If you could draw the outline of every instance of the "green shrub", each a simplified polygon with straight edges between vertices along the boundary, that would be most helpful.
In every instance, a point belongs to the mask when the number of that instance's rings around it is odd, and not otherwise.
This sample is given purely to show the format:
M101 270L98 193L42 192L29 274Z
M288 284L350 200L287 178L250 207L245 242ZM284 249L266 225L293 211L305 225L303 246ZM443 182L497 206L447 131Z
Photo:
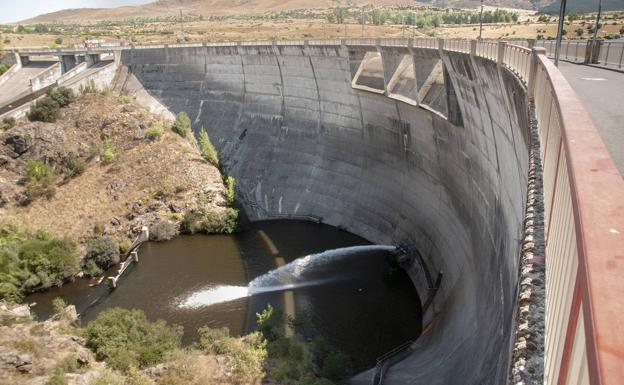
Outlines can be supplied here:
M207 326L204 326L198 329L200 348L209 353L213 354L226 356L229 360L235 373L244 378L249 379L255 378L261 374L264 362L267 356L266 348L266 344L259 334L253 333L241 339L230 337L228 328L212 329Z
M64 87L57 87L55 88L49 89L46 93L48 97L55 101L61 108L65 107L71 103L75 100L75 96L72 90L68 88Z
M154 141L159 139L163 134L164 130L163 126L161 122L157 122L153 124L147 129L145 134L147 139Z
M4 117L1 122L0 124L0 128L5 129L9 129L15 126L16 121L15 118L11 117Z
M55 297L52 302L52 303L54 314L59 314L63 313L63 312L67 306L66 302L60 297Z
M49 165L37 160L28 160L26 163L26 172L25 193L29 200L42 196L50 198L55 194L55 188L54 184L56 179L54 171Z
M48 96L47 96L35 102L33 106L32 105L28 114L28 119L31 121L54 122L58 119L60 108L59 104L54 100Z
M65 167L67 171L67 176L71 178L80 175L85 171L86 167L86 162L82 159L72 154L70 154L65 161Z
M123 377L117 373L109 369L105 369L98 377L89 382L89 385L125 385L124 383L125 381Z
M177 326L168 326L162 319L155 322L148 321L142 310L130 310L118 308L113 308L101 312L96 319L88 324L85 331L87 345L96 355L99 360L105 360L112 368L120 370L127 370L132 366L141 368L158 364L163 361L166 354L180 346L182 333L182 328Z
M7 71L10 69L11 65L8 63L0 63L0 75L2 75ZM2 44L1 42L0 45Z
M22 231L15 224L6 223L0 223L0 299L11 301L18 301L22 299L23 295L37 288L60 284L78 271L79 260L75 243L70 238L56 238L45 232L41 231L34 233Z
M266 309L259 313L256 313L257 323L257 330L261 332L264 338L269 341L274 341L281 337L283 333L284 317L283 313L281 311L277 310L270 304L268 304Z
M163 220L152 226L149 229L149 237L151 241L166 241L171 239L177 235L177 229L175 225L167 220Z
M222 211L218 211L208 207L201 207L198 211L188 212L184 215L180 225L180 232L186 234L195 234L199 233L210 234L229 234L234 232L236 228L236 223L238 215L238 211L229 207Z
M114 240L107 236L102 236L91 241L88 246L84 262L85 264L84 273L88 275L95 273L99 274L95 266L103 271L114 264L118 263L120 259L120 254L119 245Z
M112 142L108 139L103 141L103 151L101 159L104 164L109 164L114 162L118 159L118 155L113 146Z
M219 159L218 154L209 137L207 133L203 127L202 127L199 134L199 146L202 157L217 168L219 165Z
M232 176L227 176L224 178L225 192L225 196L227 205L230 206L234 203L235 197L235 187L236 183L235 180Z
M190 119L186 113L187 112L181 112L177 115L175 123L172 125L171 130L183 137L187 137L191 131L191 123Z
M151 383L149 377L144 374L134 366L130 366L126 372L126 380L125 385L150 385Z
M344 379L348 377L351 373L350 366L350 360L348 356L343 353L337 351L333 351L325 358L321 371L322 376L335 381Z

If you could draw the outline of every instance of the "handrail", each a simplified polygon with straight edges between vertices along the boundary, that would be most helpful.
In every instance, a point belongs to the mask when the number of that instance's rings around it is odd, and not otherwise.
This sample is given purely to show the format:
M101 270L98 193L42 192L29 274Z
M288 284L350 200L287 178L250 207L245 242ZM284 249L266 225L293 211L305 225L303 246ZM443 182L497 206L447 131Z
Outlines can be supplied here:
M389 367L395 364L405 358L410 354L413 341L410 340L400 345L388 352L377 358L375 368L373 372L371 383L373 385L381 385L383 382L383 378L387 371Z
M544 183L546 209L547 267L564 263L571 258L576 265L568 268L571 281L566 290L573 291L566 324L561 325L564 330L547 329L547 349L557 350L559 356L546 361L546 374L552 384L558 378L562 384L576 365L583 366L572 359L585 356L590 384L619 384L624 374L624 334L621 328L621 320L624 308L621 296L624 291L624 266L621 261L624 249L624 183L586 110L562 74L543 53L537 57L539 87L535 90L535 97L540 133L543 141ZM547 276L547 290L554 295L552 284L550 289ZM556 348L554 342L562 344L562 349ZM555 274L552 269L547 274ZM548 335L557 332L557 336Z

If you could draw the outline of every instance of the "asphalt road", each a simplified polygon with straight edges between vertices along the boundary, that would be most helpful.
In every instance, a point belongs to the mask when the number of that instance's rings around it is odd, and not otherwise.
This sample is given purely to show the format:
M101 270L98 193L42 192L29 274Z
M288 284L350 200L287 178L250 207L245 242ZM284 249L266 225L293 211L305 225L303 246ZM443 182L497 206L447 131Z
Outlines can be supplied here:
M620 173L624 176L624 73L590 66L560 61L559 68L578 95L588 111Z

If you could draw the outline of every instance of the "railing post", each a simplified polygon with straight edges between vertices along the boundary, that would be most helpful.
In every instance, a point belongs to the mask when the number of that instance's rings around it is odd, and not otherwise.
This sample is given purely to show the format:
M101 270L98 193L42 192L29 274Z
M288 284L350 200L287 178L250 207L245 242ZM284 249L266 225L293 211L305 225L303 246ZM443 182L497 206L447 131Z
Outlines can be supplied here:
M506 46L506 43L504 42L498 42L498 46L497 65L499 66L503 66L504 64L504 58Z
M535 39L527 39L528 47L529 49L533 49L535 47L536 41Z
M440 38L438 38L438 48L440 55L441 56L442 56L444 48L444 39Z
M477 45L478 41L474 39L470 41L470 55L471 57L475 57L477 54Z
M528 94L529 100L533 100L534 97L535 85L537 74L538 55L546 55L546 49L543 47L533 47L532 50L530 65L530 69L528 81Z

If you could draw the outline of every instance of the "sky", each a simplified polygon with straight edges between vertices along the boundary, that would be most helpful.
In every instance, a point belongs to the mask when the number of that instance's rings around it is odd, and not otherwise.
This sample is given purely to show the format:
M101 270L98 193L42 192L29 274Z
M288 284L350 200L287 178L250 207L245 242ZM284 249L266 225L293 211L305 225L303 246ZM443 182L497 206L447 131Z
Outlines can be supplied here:
M152 2L155 0L0 0L0 23L6 23L19 21L39 15L43 13L47 13L69 8L85 8L83 7L93 8L116 7L126 5L134 5Z

